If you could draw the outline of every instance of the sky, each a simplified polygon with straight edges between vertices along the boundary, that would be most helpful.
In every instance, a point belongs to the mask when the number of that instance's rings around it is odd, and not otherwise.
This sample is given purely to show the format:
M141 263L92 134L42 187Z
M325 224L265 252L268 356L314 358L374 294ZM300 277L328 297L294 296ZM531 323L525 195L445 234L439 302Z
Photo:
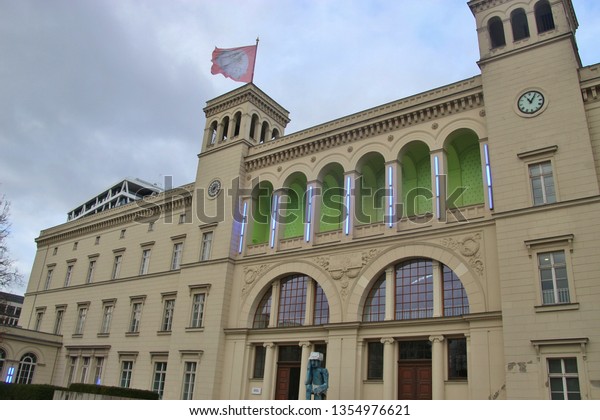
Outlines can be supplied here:
M166 176L171 176L175 186L194 182L205 122L203 108L209 100L243 85L210 72L212 49L252 45L260 38L253 82L291 113L287 134L479 74L475 22L465 0L33 0L0 0L0 194L10 201L12 228L8 243L13 260L27 283L35 255L35 239L43 229L66 222L67 212L125 177L138 178L164 186ZM600 0L573 0L580 26L576 36L583 65L600 63ZM26 284L4 290L23 295Z

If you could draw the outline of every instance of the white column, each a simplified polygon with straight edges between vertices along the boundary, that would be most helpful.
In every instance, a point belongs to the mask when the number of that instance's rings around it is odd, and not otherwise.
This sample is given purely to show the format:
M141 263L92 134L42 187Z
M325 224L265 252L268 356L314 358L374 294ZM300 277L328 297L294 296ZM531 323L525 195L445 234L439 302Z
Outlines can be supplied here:
M381 341L384 345L383 358L383 399L390 400L394 399L394 369L395 365L394 360L394 346L395 340L391 337L386 337L381 339Z
M442 272L441 265L438 261L434 260L432 262L432 268L433 306L433 317L439 317L443 316L443 307L442 303L443 295L443 277Z
M385 172L386 188L388 191L385 198L385 212L384 210L385 217L384 219L386 227L390 228L397 227L398 222L402 216L402 214L397 214L400 207L398 206L401 190L400 186L401 178L401 168L398 160L385 163Z
M273 390L275 358L275 352L276 348L274 343L263 343L266 350L265 355L265 366L264 371L263 386L262 399L268 400L273 399L274 396L272 394Z
M436 336L430 336L429 339L432 343L432 400L441 400L445 399L444 362L444 350L443 346L444 336L440 335Z
M385 286L386 294L385 303L385 320L395 320L395 270L394 266L390 266L386 268L385 275L386 275Z
M277 326L278 318L278 311L280 292L280 281L274 281L272 285L271 304L271 309L268 327L273 328Z
M319 207L321 196L316 194L317 190L320 189L320 183L317 181L312 181L307 184L305 211L306 212L305 219L304 242L313 243L315 233L319 225L320 215L317 211Z
M447 167L445 155L445 151L442 149L441 149L430 152L432 173L432 185L433 201L432 209L434 214L434 218L437 220L446 221L446 215L447 173Z
M298 400L302 400L306 399L306 389L305 384L308 365L308 358L309 358L312 346L310 342L300 342L299 345L302 349L301 354L300 381Z
M355 220L356 197L355 188L355 184L357 176L357 171L352 171L344 174L344 197L343 204L344 210L342 230L342 240L351 240L353 235L352 233Z

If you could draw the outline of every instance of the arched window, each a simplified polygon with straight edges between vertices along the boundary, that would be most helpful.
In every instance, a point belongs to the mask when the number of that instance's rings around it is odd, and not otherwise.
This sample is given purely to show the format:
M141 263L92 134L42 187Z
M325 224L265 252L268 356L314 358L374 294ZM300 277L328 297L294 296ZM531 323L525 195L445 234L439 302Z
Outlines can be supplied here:
M401 262L395 266L394 286L395 296L394 316L396 320L423 319L434 317L434 304L436 300L442 309L441 313L435 315L447 317L464 315L469 313L469 304L466 292L458 276L448 267L428 259L421 258ZM386 286L386 276L384 272L369 290L365 303L362 318L364 322L379 322L385 320Z
M386 289L385 274L384 272L370 290L366 300L363 312L363 322L372 322L383 321L385 318L385 311Z
M271 140L275 140L280 137L280 135L279 130L275 128L272 133Z
M489 20L488 25L488 32L490 37L491 43L491 48L496 48L507 45L506 44L503 24L502 20L498 17L494 17Z
M530 36L526 12L521 8L514 10L511 14L511 23L513 35L513 40L518 41L529 37Z
M211 123L210 130L210 134L209 132L210 138L209 143L210 145L214 145L216 141L218 124L216 123L218 122L214 121Z
M259 122L259 119L257 115L255 114L254 113L251 120L250 131L250 138L252 139L256 139L256 130L258 126Z
M23 384L31 384L33 377L35 368L37 361L37 357L32 353L27 353L20 359L17 375L16 383Z
M262 125L261 130L259 143L263 143L266 141L269 129L269 125L265 120Z
M555 29L555 25L552 12L551 6L547 0L543 0L536 3L534 10L535 10L535 14L536 22L538 33L541 33Z
M234 132L233 136L236 137L240 135L241 124L241 120L242 116L241 112L237 112L234 116Z
M329 304L324 292L319 284L306 275L294 274L278 280L279 290L279 299L274 302L272 298L272 286L265 292L260 301L253 318L253 328L267 328L271 317L277 315L273 320L276 327L291 327L307 325L308 322L314 325L323 325L329 323ZM308 306L306 301L312 296L312 305ZM306 309L312 307L312 311L309 315Z
M228 140L227 139L229 127L229 116L228 118L227 116L223 118L222 125L222 131L223 129L220 141Z
M484 197L483 180L480 151L478 138L476 134L469 130L458 130L451 134L446 144L446 148L448 179L447 183L448 187L447 193L449 198L448 205L449 208L455 208L484 203Z
M430 152L428 147L424 142L416 141L408 144L402 154L401 158L402 174L402 191L403 201L406 216L420 215L432 212L432 199L433 195L432 188L431 165Z

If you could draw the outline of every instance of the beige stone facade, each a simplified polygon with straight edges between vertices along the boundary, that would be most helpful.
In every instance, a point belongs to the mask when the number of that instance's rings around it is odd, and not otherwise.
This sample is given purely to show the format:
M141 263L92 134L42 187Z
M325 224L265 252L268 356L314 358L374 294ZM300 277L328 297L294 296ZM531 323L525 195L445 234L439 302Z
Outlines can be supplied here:
M34 377L34 382L83 382L161 390L165 399L248 399L305 398L304 378L310 351L322 351L329 374L328 399L501 399L600 398L600 283L596 244L600 228L594 217L600 210L600 65L581 67L574 38L577 22L570 0L473 0L468 3L475 17L480 46L480 75L284 136L289 113L252 83L207 102L206 123L195 182L122 207L115 208L42 231L21 317L21 327L62 335L62 344L51 379Z

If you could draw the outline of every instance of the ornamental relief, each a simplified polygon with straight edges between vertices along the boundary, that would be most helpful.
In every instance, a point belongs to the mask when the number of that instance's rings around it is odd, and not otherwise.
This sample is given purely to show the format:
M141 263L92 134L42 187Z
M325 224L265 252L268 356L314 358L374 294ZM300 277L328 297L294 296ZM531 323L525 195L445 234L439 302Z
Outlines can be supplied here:
M270 265L266 264L255 266L250 266L244 267L244 284L242 290L242 295L245 297L253 287L255 283L256 279L262 276L270 267Z
M316 264L328 272L330 276L334 281L344 301L349 295L350 285L355 282L363 268L366 265L378 254L379 249L371 249L360 253L355 253L340 255L315 257L313 260Z
M476 234L465 236L459 239L455 238L445 238L440 241L441 245L454 250L460 253L464 257L479 276L482 277L484 273L484 264L480 253L482 233L476 233Z

